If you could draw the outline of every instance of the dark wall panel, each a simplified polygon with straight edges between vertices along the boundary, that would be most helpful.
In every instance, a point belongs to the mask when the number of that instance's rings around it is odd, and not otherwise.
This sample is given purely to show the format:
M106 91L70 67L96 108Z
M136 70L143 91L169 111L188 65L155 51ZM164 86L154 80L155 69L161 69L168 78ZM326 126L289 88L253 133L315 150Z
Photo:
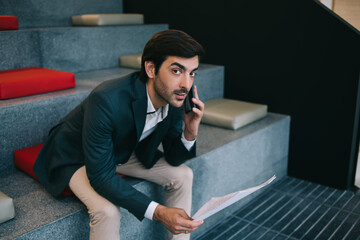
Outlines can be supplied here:
M289 174L340 188L351 187L349 179L354 177L354 159L350 154L357 150L352 147L353 135L358 123L359 119L355 122L356 103L360 72L360 36L358 31L353 28L315 1L299 1L299 10L303 14L299 14L298 23L297 45L299 49L298 53L296 82L300 83L298 89L292 89L294 108L291 112L296 118L293 123L293 135L290 149ZM300 101L299 98L305 98L305 101Z

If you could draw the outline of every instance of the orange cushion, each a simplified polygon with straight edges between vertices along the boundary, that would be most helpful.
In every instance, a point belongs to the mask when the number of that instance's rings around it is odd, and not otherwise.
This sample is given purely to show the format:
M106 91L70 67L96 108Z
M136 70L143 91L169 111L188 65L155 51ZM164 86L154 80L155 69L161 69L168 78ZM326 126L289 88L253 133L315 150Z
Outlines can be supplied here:
M39 181L39 180L35 173L33 169L33 166L44 144L40 144L25 148L17 150L14 151L14 165L23 171L36 180ZM60 193L64 196L68 196L73 195L73 194L69 187L66 187L62 193ZM122 177L124 177L124 175L120 174L118 174Z
M0 71L0 99L6 99L19 97L54 91L69 88L75 87L75 77L73 73L60 71L49 69L37 67L28 67L30 68L25 68L8 70Z
M18 18L14 16L0 16L0 30L15 30L19 29L18 22Z

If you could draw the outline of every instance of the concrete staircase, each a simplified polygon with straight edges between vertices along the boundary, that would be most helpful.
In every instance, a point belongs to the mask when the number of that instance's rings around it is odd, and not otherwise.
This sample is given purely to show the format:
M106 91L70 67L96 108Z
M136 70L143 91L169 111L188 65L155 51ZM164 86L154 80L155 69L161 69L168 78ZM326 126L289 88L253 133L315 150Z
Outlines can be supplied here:
M107 0L99 1L54 1L36 0L27 1L15 0L0 3L0 14L19 16L20 31L0 31L0 70L33 66L46 67L75 73L77 86L73 89L8 100L0 100L0 190L14 199L16 218L0 225L0 240L7 239L88 239L89 219L83 204L74 197L55 199L44 190L41 185L14 167L13 160L13 150L41 143L45 140L49 129L86 97L96 85L104 81L120 77L137 70L126 68L119 68L119 56L141 52L145 44L154 33L168 28L167 24L151 24L127 26L95 27L70 27L70 16L85 13L101 13L122 12L122 1ZM195 175L193 194L193 213L213 196L219 196L261 183L274 174L280 179L286 175L290 117L271 113L267 117L235 131L205 125L201 125L198 141L198 157L186 163L193 169ZM165 229L161 224L147 220L140 222L125 210L122 209L121 234L122 239L165 239ZM196 80L200 97L203 101L216 97L223 97L224 67L207 64L201 64ZM259 194L255 193L247 198L206 220L205 224L192 235L193 239L205 232L215 223ZM133 186L159 202L163 201L162 189L157 185L136 179L126 178Z

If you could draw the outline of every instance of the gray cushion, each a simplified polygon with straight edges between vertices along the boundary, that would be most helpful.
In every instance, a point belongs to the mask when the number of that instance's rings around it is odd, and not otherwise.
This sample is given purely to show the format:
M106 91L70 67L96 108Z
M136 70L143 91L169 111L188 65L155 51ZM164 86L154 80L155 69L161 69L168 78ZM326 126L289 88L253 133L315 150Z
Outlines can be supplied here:
M215 98L205 102L205 108L203 117L201 122L208 124L216 126L221 127L232 129L237 129L266 116L267 114L267 105L256 104L242 101L234 100L219 98Z
M114 25L124 25L139 24L143 24L144 22L144 18L143 14L83 14L85 15L80 15L72 16L72 21L73 25L93 26Z
M0 191L0 223L4 222L11 219L15 217L15 211L13 201L13 199L9 197Z
M134 54L130 55L125 55L120 57L120 66L123 67L135 68L140 69L141 67L141 62L142 54Z

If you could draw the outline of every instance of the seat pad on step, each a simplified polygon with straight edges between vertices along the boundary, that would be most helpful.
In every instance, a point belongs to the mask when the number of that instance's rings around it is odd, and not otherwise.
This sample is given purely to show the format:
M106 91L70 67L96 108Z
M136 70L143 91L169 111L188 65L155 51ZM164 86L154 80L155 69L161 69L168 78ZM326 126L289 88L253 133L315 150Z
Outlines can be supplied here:
M23 171L36 180L39 181L39 180L35 173L33 169L33 166L44 144L40 144L24 148L16 150L14 150L14 165ZM66 187L62 193L60 193L64 196L68 196L73 195L73 194L69 187ZM122 177L124 177L124 175L120 174L118 174Z
M13 202L13 199L9 197L5 194L0 191L0 223L2 223L11 219L15 217L15 210Z
M26 68L15 69L0 71L0 99L7 99L26 96L31 95L43 93L75 87L75 76L73 73L49 69L37 67L30 67Z
M36 180L39 181L39 180L35 173L33 169L33 166L44 144L40 144L21 149L17 150L14 151L14 165L23 171ZM66 187L62 193L60 193L64 196L68 196L73 195L73 194L69 187Z
M115 25L124 25L143 24L144 22L144 18L143 14L142 14L121 13L123 14L87 14L72 16L72 23L73 25L84 26L94 26Z
M207 124L225 128L233 129L235 130L246 125L266 116L267 114L267 105L258 104L247 102L235 100L219 98L216 98L205 101L205 108L203 116L201 122Z
M134 68L139 69L141 68L141 64L142 54L131 54L133 55L128 55L120 56L120 66L123 67Z
M0 15L0 30L15 30L19 29L18 22L18 18L14 16L6 16L2 15L1 17Z

